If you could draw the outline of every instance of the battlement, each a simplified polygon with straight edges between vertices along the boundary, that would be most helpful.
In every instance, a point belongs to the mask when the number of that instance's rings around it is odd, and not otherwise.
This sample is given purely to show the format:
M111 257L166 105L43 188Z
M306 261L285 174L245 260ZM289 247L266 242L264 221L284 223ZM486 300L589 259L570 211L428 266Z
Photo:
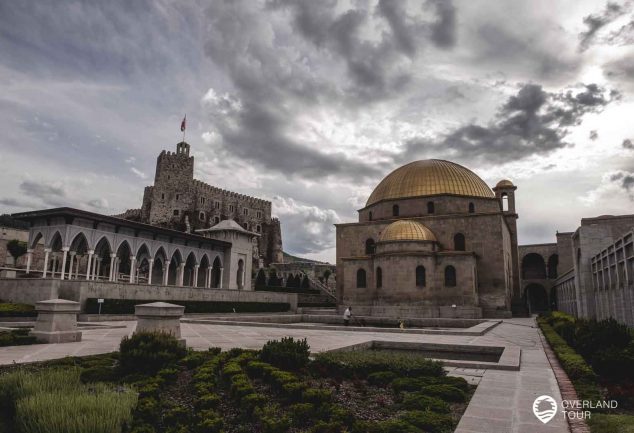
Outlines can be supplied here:
M218 194L228 198L234 198L238 200L242 200L254 205L266 206L270 206L271 202L269 201L246 195L227 190L213 186L201 181L194 179L194 186L200 191Z

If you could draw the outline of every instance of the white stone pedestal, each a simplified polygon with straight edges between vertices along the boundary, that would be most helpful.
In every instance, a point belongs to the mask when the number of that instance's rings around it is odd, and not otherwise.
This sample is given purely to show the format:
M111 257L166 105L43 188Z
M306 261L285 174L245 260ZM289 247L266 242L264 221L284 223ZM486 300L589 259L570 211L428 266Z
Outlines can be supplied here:
M135 305L135 314L137 318L137 323L136 332L162 332L171 334L179 340L185 346L185 340L181 338L180 318L184 315L185 306L176 305L163 302L154 302L154 303Z
M81 341L82 333L77 330L77 315L80 311L80 303L62 299L52 299L49 300L37 302L35 308L38 314L35 326L30 334L36 337L38 341L49 343L58 343L77 342Z

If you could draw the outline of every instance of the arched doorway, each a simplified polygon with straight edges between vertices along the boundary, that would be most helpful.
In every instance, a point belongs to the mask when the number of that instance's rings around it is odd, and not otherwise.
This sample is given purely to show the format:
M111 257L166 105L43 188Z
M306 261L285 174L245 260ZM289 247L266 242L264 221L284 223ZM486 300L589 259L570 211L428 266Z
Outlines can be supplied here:
M95 275L97 279L100 275L109 280L110 278L111 254L112 252L109 241L104 237L102 237L95 247L93 261L95 269Z
M188 256L185 265L183 279L183 286L186 287L195 286L195 282L194 273L197 265L197 261L195 256L192 251Z
M168 278L167 285L171 285L173 286L179 284L179 276L180 266L182 262L182 257L180 251L176 250L172 256L169 264L168 273Z
M209 270L208 269L210 265L209 260L206 253L201 260L200 266L198 270L197 280L196 287L207 288L207 278Z
M549 306L548 297L546 290L541 284L529 284L525 289L525 298L527 307L530 315L531 314L542 312L550 310Z
M152 284L162 285L166 285L165 276L166 266L167 260L167 256L163 247L160 247L154 256L154 260L152 270Z

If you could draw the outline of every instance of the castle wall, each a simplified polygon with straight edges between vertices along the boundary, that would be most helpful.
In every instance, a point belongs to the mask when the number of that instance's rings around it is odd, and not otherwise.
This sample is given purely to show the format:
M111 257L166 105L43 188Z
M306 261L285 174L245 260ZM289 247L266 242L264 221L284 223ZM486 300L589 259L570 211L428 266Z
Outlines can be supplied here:
M261 234L254 257L257 263L258 256L262 256L265 264L283 261L281 232L279 220L272 218L272 203L268 201L215 187L194 179L194 157L189 155L189 145L185 143L178 143L176 152L161 152L157 159L154 185L145 188L140 216L143 222L189 232L210 227L223 220L232 219L249 231Z

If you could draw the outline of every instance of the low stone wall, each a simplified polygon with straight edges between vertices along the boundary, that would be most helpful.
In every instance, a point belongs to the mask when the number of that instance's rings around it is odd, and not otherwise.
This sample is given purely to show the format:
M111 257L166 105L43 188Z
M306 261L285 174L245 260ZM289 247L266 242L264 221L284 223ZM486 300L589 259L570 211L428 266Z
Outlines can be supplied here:
M397 318L444 318L453 319L457 318L464 319L481 319L483 316L481 307L471 306L458 306L455 308L448 306L433 307L429 306L397 306L383 305L377 306L356 305L352 304L352 314L358 316L367 316ZM346 306L339 306L337 310L341 316Z
M38 279L21 279L0 279L0 299L11 302L34 304L39 301L57 298L72 300L80 303L83 312L88 298L120 299L127 299L143 301L176 301L237 302L256 302L289 303L292 311L296 311L298 302L298 294L211 289L184 287L161 286L78 280Z

